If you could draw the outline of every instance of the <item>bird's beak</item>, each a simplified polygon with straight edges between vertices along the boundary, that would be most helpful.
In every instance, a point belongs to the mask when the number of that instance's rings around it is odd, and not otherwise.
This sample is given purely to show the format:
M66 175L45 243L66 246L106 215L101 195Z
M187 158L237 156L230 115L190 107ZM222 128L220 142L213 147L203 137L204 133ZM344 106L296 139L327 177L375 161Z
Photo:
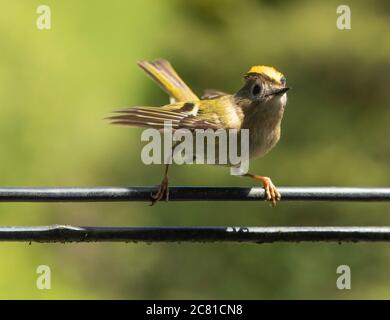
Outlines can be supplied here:
M289 90L291 89L289 87L285 87L283 88L279 88L274 90L270 90L266 95L267 96L275 95L279 95L283 94Z

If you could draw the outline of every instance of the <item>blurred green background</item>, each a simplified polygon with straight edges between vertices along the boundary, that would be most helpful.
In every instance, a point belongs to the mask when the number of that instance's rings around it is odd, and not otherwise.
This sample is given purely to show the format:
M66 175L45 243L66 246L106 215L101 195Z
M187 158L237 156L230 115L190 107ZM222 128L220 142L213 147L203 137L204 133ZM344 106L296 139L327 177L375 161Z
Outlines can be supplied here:
M390 124L390 6L388 1L348 1L352 14L352 30L339 31L336 27L338 1L154 1L150 0L126 1L22 1L0 0L0 139L1 143L0 186L100 186L157 185L162 177L162 166L145 166L141 161L141 130L110 126L102 119L114 108L135 105L159 105L167 103L167 97L134 63L139 59L168 58L197 94L209 87L234 92L242 85L242 77L251 65L262 64L273 65L287 76L288 85L292 87L285 115L281 142L268 156L251 163L252 172L271 176L278 186L389 186ZM129 299L168 298L224 298L228 299L293 298L390 298L390 244L330 244L322 243L257 245L253 244L48 244L0 243L0 298L114 298ZM390 225L389 205L373 203L280 203L275 209L262 202L243 203L161 203L152 208L144 203L62 204L0 204L0 225L32 225L63 224L109 226L175 226L224 225L231 226ZM251 181L230 176L227 168L200 166L174 167L171 173L171 183L177 185L248 186ZM350 265L352 272L352 290L341 291L336 288L336 267L342 264ZM52 290L38 290L35 285L37 265L50 265L52 272ZM36 7L41 4L49 5L52 12L52 29L41 31L36 28Z

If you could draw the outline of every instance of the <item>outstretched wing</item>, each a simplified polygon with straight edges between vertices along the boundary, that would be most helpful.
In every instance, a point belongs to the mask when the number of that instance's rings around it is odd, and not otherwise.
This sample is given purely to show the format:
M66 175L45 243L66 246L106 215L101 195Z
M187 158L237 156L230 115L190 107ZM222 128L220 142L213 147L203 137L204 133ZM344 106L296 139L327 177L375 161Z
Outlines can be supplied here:
M116 124L137 127L142 127L162 129L166 126L176 129L186 128L187 129L202 129L239 128L241 123L240 119L243 115L236 112L240 109L235 108L231 101L231 96L226 96L225 101L210 100L206 100L191 102L184 102L166 105L161 107L132 107L114 112L118 114L108 118L112 124Z
M168 93L170 97L174 99L174 102L189 101L195 101L200 99L196 95L186 84L179 76L168 61L163 59L158 59L154 61L148 61L144 60L138 62L138 65L155 81L161 86L164 91Z

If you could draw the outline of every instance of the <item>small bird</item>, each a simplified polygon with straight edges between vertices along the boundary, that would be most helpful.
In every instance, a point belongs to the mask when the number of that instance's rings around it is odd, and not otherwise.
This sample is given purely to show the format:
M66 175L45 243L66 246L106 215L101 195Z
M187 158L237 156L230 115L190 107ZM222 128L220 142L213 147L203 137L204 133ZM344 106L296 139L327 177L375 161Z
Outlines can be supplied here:
M166 121L170 121L172 129L190 129L193 133L195 129L249 129L249 158L255 158L262 157L276 145L280 138L282 119L287 100L286 92L290 89L286 86L286 79L284 75L272 67L260 65L251 67L244 77L245 83L234 95L214 90L206 90L200 99L186 84L179 76L168 61L161 59L153 61L139 61L138 65L169 94L171 103L160 107L132 107L117 111L115 115L108 118L114 124L138 127L162 129ZM271 201L273 205L281 199L281 195L269 177L246 173L244 176L261 181L265 191L266 200ZM152 205L166 197L167 201L169 196L168 179L168 172L169 164L166 164L163 179L156 194L152 195Z

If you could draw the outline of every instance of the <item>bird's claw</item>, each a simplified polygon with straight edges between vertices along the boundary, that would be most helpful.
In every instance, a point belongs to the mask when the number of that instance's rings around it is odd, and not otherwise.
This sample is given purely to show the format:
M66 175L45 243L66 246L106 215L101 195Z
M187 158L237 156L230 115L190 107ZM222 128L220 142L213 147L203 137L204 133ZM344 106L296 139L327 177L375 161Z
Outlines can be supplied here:
M156 202L161 201L164 197L164 195L167 202L169 199L169 188L168 177L164 177L164 178L162 181L156 194L151 194L152 201L150 205L153 206Z
M280 201L281 199L281 195L274 184L273 183L270 178L266 177L265 176L262 180L263 182L263 186L265 190L265 192L266 200L272 202L272 206L276 206L277 201Z

